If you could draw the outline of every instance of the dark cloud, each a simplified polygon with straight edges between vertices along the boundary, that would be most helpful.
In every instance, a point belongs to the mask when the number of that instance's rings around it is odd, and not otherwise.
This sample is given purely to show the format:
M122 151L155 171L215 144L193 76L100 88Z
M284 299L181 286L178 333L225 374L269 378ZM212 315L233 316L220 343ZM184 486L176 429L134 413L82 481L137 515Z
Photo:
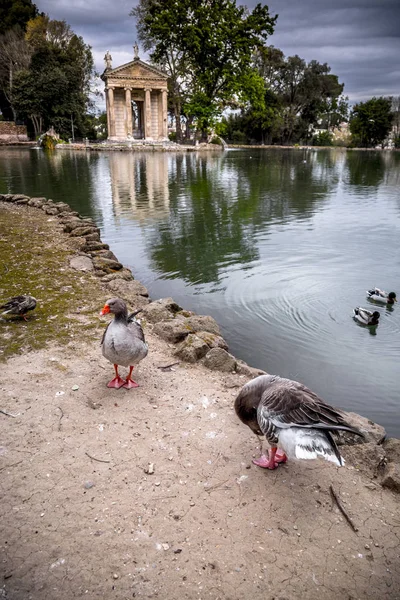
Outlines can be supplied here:
M375 95L400 95L400 68L399 64L400 48L399 26L400 20L400 0L304 0L272 0L268 3L271 15L279 14L274 35L268 40L271 44L282 49L286 56L297 54L308 61L313 59L328 63L341 82L345 83L345 92L352 102L367 99ZM123 64L133 58L132 46L136 38L135 20L128 14L138 0L56 0L36 0L39 9L49 14L51 18L66 20L77 34L81 35L92 47L97 70L101 72L104 67L103 56L108 49L112 53L114 65ZM237 4L246 4L251 9L257 4L256 0L240 1Z

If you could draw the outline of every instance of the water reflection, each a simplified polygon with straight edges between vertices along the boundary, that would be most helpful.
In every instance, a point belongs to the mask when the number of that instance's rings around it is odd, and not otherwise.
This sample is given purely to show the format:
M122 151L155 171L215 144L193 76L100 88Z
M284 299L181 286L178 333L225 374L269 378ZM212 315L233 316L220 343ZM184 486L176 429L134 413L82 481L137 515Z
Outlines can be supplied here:
M110 153L108 158L110 172L112 200L115 214L140 221L151 218L161 219L169 214L170 197L168 181L168 155L161 153L151 154L147 153L139 154L128 153L118 154Z
M260 151L250 153L230 153L211 157L205 156L178 156L170 176L171 198L171 208L168 227L163 223L157 224L153 230L150 251L156 269L168 278L182 278L189 284L219 284L230 266L237 265L242 269L259 259L258 237L261 233L264 237L268 235L268 222L284 223L293 219L310 219L314 211L320 210L339 175L333 177L326 163L330 157L321 158L311 155L305 164L299 156L291 153L271 154Z

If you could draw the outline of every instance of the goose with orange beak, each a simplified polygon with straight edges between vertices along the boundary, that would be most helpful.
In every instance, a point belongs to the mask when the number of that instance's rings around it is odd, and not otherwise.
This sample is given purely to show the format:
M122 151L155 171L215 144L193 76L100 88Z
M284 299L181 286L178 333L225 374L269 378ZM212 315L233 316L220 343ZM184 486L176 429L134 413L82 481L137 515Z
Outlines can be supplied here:
M131 377L134 366L146 357L148 353L148 348L141 325L134 317L138 313L133 313L128 316L127 306L123 300L119 298L115 298L107 301L100 314L103 315L110 313L114 315L114 319L108 325L103 335L101 343L103 356L114 365L115 373L115 377L107 385L107 387L118 389L122 387L128 389L135 388L139 386ZM129 367L129 373L126 379L121 378L118 371L119 366Z

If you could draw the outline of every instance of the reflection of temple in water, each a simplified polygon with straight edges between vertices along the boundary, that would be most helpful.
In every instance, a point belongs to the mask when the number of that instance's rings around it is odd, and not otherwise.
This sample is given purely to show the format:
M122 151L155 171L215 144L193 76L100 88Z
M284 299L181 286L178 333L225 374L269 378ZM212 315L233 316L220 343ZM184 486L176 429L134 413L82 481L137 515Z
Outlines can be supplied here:
M112 198L115 214L119 215L123 213L126 218L131 214L136 220L142 220L150 217L164 217L169 211L168 162L169 156L165 153L109 153L109 163L111 182Z

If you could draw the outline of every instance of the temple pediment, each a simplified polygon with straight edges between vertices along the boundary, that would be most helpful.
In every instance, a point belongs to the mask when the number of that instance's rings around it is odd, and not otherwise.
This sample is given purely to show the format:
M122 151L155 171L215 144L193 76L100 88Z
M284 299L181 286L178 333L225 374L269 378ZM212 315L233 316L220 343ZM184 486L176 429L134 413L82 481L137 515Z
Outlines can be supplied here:
M103 80L110 79L153 79L159 79L167 81L168 77L163 71L144 62L139 59L135 59L130 62L115 68L109 68L104 71L101 77Z

